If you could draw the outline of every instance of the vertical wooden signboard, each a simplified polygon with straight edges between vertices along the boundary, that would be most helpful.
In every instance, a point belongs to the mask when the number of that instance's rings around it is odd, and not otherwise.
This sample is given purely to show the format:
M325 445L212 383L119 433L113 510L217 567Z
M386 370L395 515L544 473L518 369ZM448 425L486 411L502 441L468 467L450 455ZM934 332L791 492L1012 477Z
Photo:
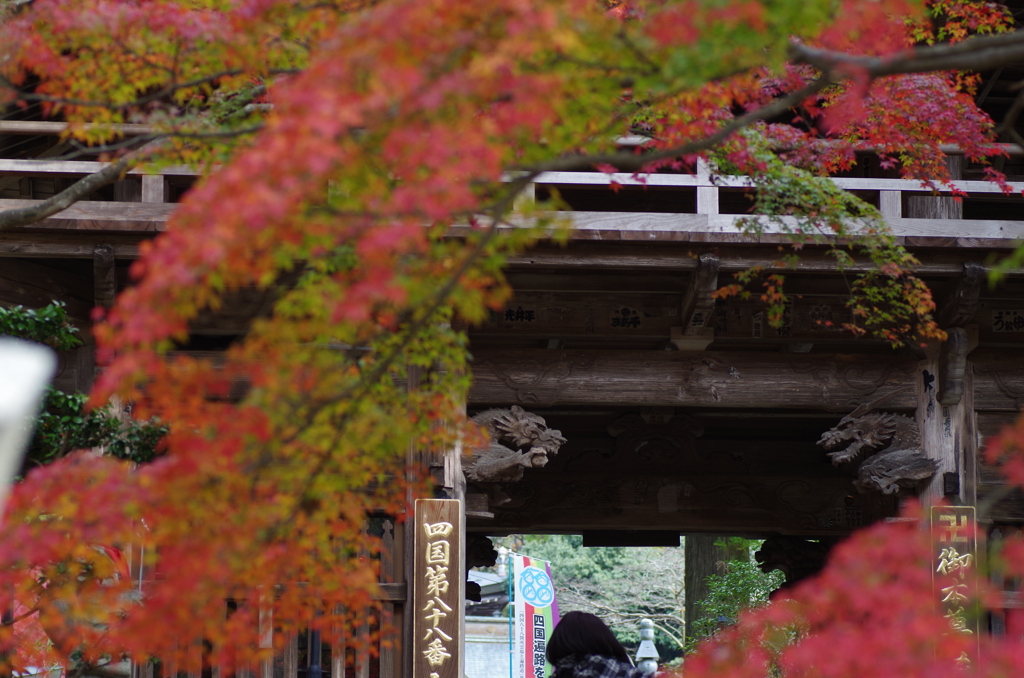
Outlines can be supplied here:
M933 576L942 611L955 632L969 634L977 638L979 631L979 615L971 610L976 604L976 583L978 548L974 506L933 506L931 510L931 527L935 552Z
M413 592L414 635L412 641L413 678L463 678L463 659L461 652L463 612L462 591L462 512L459 500L433 499L420 499L415 504L415 542Z

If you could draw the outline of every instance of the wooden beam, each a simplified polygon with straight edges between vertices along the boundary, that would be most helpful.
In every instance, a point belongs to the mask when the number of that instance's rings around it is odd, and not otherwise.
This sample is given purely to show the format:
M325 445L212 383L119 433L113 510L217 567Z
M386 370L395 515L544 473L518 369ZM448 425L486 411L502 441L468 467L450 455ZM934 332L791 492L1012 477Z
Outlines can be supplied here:
M741 216L724 215L578 211L563 215L574 225L569 239L659 242L669 241L708 244L785 244L790 242L785 230L792 226L790 217L778 217L779 223L765 224L765 231L759 235L747 235L738 226ZM889 225L899 244L906 244L906 238L918 238L922 245L973 247L1011 247L1024 236L1024 221L925 219L890 219ZM139 230L159 230L175 207L170 204L127 202L82 201L50 218L31 225L32 228ZM34 200L12 200L0 200L0 211L37 204ZM465 230L464 226L452 227L451 234L456 237ZM510 222L533 221L513 214ZM105 225L101 222L118 222Z
M715 246L707 244L659 242L657 246L616 240L611 242L576 242L570 249L558 244L540 243L523 254L508 257L508 264L514 271L545 270L568 271L578 269L591 272L642 270L648 273L676 274L697 268L696 253L716 251L721 261L720 272L734 272L757 266L771 269L779 256L778 250L746 245ZM962 274L964 261L974 259L978 255L958 249L958 239L953 238L942 244L943 249L928 252L916 270L920 276L957 276ZM804 249L791 272L810 273L835 273L835 259L823 249L811 246ZM865 258L856 258L846 270L853 273L869 270L874 266ZM1021 275L1024 270L1016 270L1012 275ZM1005 247L1012 248L1013 244L1008 241Z
M680 350L704 350L711 340L756 341L762 340L792 344L797 353L813 344L851 342L855 337L842 326L854 320L847 305L848 293L829 294L829 283L841 282L840 278L822 279L791 277L786 285L791 301L785 306L779 327L771 327L767 321L767 304L756 298L745 300L736 297L716 302L709 296L717 283L705 280L704 296L697 323L683 321L683 314L697 313L697 307L677 291L680 286L665 280L669 286L658 291L628 292L629 283L612 277L605 290L594 290L593 276L584 275L577 290L575 276L547 274L549 291L517 291L511 301L502 308L492 311L482 323L469 329L472 337L567 338L589 338L610 337L657 341L672 337L681 343ZM980 304L972 317L966 319L972 327L978 326L982 342L1002 346L1018 345L1024 348L1024 301L1010 289L1004 298L991 298ZM871 344L882 345L881 340L859 339L857 351Z
M626 212L595 212L577 211L566 214L575 229L574 237L586 237L586 232L620 233L620 240L629 238L651 240L661 238L687 241L726 242L738 238L743 242L784 243L791 241L786 234L798 223L793 217L774 217L772 223L765 223L763 235L746 235L738 224L750 216L732 215L679 214ZM887 222L893 235L897 238L911 236L963 238L989 240L1024 239L1024 221L978 220L966 220L947 218L890 218Z
M672 475L641 473L602 474L590 472L550 473L536 468L518 483L505 488L513 499L510 504L495 508L495 521L484 521L489 530L579 533L583 529L621 529L625 526L653 530L748 534L779 532L787 534L842 535L892 513L894 501L880 495L851 495L850 478L816 479L813 483L795 482L793 476L739 477L732 475L694 477L683 473Z
M562 292L568 289L578 293L595 292L614 293L631 292L635 293L675 291L684 289L691 279L689 274L685 273L674 275L664 273L652 275L637 271L620 275L610 275L606 273L588 273L584 271L573 271L568 275L546 272L518 271L509 271L505 276L517 295L523 292Z
M92 174L107 167L110 163L89 161L74 161L46 159L14 159L0 158L0 173L7 174L21 174L25 175L54 174L71 176ZM185 166L170 166L161 168L159 174L164 175L189 176L198 176L203 173L191 167ZM152 173L151 170L137 168L128 171L127 174L143 174ZM5 124L0 120L0 125Z
M49 218L15 230L30 229L89 230L138 231L164 231L166 221L177 205L134 202L81 201ZM0 200L0 211L31 206L40 202L32 200Z
M5 120L0 122L0 134L41 136L48 135L61 135L68 131L70 124L66 122L46 121L13 121ZM111 129L126 136L133 136L151 134L157 131L157 127L141 124L125 124L103 125L91 124L75 125L75 129Z
M87 238L81 237L82 231L71 235L75 237L67 237L63 234L47 234L47 237L35 237L23 232L18 233L0 233L0 258L67 258L90 259L94 256L95 236ZM133 259L138 256L138 242L143 239L144 232L134 232L137 234L126 240L122 234L106 234L103 239L113 247L115 254L118 258ZM6 260L2 266L8 266ZM153 235L149 233L146 237Z
M472 366L474 381L468 401L471 407L515 404L545 406L582 405L634 406L803 408L847 411L866 400L911 385L916 364L908 359L876 355L834 355L728 352L687 353L654 351L548 350L475 350ZM896 394L890 402L890 407L913 407L917 403L912 394Z
M552 292L516 292L511 301L502 308L491 313L486 321L471 330L472 335L528 336L537 338L589 336L624 337L652 337L668 340L671 328L680 325L679 307L682 296L679 292L646 293L610 292L599 294L571 291Z
M899 389L909 388L886 401L886 409L914 409L918 401L910 387L919 371L915 360L884 354L838 355L716 351L700 353L639 351L516 349L477 349L473 351L472 371L474 380L468 403L471 408L517 404L542 407L586 405L621 407L656 406L726 408L796 408L847 413L857 405ZM983 411L1019 411L1024 404L1024 365L1015 349L974 351L974 408ZM937 389L935 365L930 368L932 389Z
M648 174L641 176L629 173L580 172L545 172L534 179L537 185L567 185L610 186L612 182L624 187L685 187L714 186L732 188L751 188L751 181L749 176L717 174L712 178L710 172L701 172L699 165L697 174ZM950 193L955 190L971 193L983 193L1002 194L1004 189L993 181L955 179L947 184L941 184L935 189L912 179L838 177L831 180L837 187L847 190L869 191L874 190L907 192L925 195ZM1024 182L1008 183L1014 193L1024 190Z

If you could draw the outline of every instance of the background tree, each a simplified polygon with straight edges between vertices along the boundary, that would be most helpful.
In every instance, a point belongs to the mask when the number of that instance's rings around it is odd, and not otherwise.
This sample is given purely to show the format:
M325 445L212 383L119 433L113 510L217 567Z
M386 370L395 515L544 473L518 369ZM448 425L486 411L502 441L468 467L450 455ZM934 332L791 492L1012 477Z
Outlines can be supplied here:
M595 614L604 620L623 643L635 649L639 642L639 620L648 618L655 622L656 632L655 641L664 660L679 655L684 644L684 549L665 547L584 547L579 535L524 535L520 552L551 562L561 612L579 610Z
M716 563L715 571L703 578L703 589L707 592L692 602L692 617L688 622L685 650L689 653L701 642L721 630L737 622L741 613L749 609L760 607L768 602L770 594L781 587L784 577L780 571L762 572L755 561L753 555L763 541L738 538L716 539L716 554L721 557ZM686 543L691 544L689 536Z
M30 473L12 496L0 540L0 587L12 586L27 612L63 629L60 650L86 665L121 655L189 660L177 638L203 636L213 661L247 663L261 656L254 634L259 605L245 605L224 621L223 601L277 588L274 621L286 630L311 624L336 634L364 619L376 578L366 557L375 547L361 528L368 511L399 512L408 478L404 462L409 447L443 449L467 431L459 404L467 386L465 337L448 324L454 315L475 322L508 295L500 270L503 258L549 230L539 211L518 215L536 228L510 228L513 198L538 172L563 169L645 170L691 164L699 154L757 179L775 212L797 217L794 241L839 234L877 266L852 286L858 328L899 343L937 335L929 292L913 274L914 260L888 235L874 210L831 193L821 176L850 165L859 143L875 146L907 176L945 180L940 144L957 143L971 160L985 162L995 125L969 100L970 81L955 73L1019 60L1024 44L1005 12L986 3L957 3L927 19L917 3L802 0L657 1L604 11L589 0L386 0L377 4L259 0L36 0L13 7L0 32L5 102L35 104L70 123L68 138L115 161L109 167L33 207L0 213L0 229L51 215L137 164L191 163L209 170L133 268L134 283L96 331L105 372L92 398L98 404L116 392L170 427L165 456L134 470L114 459L74 456ZM860 615L873 623L842 646L851 668L868 643L915 642L893 667L911 676L919 664L941 675L964 643L935 646L942 620L929 617L918 588L873 603L906 603L900 614L884 618L850 590L880 572L886 585L920 564L905 534L895 544L878 529L851 546L874 551L870 573L841 557L839 573L782 611L767 612L729 634L733 648L695 662L693 671L762 672L764 658L810 673L825 647L806 640L786 655L770 629L835 630ZM300 279L277 300L273 318L255 321L247 336L229 349L224 366L166 353L187 337L188 321L241 286L267 287L286 274ZM112 571L89 544L143 544L163 573L140 606L124 604L125 584L105 585ZM613 138L641 124L654 138L645 153L617 151ZM861 289L882 289L892 312L876 325ZM805 127L775 124L797 106ZM122 123L148 124L147 133L125 139ZM248 384L244 398L231 399L232 379ZM12 650L11 630L5 627L0 645ZM765 295L782 302L776 279ZM840 264L853 254L836 248Z
M759 540L706 537L713 549L701 554L701 539L687 536L682 547L584 547L579 535L522 535L515 546L519 552L551 562L561 611L580 610L595 614L604 620L627 647L635 648L639 642L639 620L648 618L655 622L655 640L663 665L672 665L702 640L736 621L741 611L767 602L769 593L782 585L781 572L761 573L751 555L761 545ZM690 569L692 563L707 559L712 566L708 569ZM698 559L688 552L697 541Z

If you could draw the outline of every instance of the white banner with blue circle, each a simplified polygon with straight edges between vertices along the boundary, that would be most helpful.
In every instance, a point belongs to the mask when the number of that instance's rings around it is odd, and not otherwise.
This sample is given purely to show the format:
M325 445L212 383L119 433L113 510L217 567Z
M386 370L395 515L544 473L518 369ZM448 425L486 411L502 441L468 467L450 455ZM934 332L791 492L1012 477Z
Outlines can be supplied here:
M512 564L512 611L510 640L512 657L511 668L511 678L546 678L551 675L552 667L545 661L546 646L551 633L559 618L555 588L552 578L550 563L518 554L511 554Z

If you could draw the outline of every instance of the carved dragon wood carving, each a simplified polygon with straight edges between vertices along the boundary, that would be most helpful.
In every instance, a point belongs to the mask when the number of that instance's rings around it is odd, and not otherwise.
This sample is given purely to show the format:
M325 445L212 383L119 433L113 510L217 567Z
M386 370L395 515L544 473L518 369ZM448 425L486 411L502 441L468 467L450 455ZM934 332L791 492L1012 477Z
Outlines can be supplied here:
M861 405L823 435L817 444L831 451L828 455L836 466L856 460L862 453L875 452L860 465L854 485L862 492L879 491L887 495L895 494L902 488L914 488L922 480L932 477L937 469L937 463L925 454L918 425L914 419L900 414L871 411L889 396L888 395L869 403Z
M473 417L474 422L485 427L490 435L490 444L473 451L472 459L463 469L469 483L483 483L491 505L500 505L509 501L509 497L502 492L499 484L520 481L526 468L541 468L547 464L549 456L553 456L566 441L558 430L550 429L542 417L525 411L520 406L513 406L509 409L500 408L487 410Z

